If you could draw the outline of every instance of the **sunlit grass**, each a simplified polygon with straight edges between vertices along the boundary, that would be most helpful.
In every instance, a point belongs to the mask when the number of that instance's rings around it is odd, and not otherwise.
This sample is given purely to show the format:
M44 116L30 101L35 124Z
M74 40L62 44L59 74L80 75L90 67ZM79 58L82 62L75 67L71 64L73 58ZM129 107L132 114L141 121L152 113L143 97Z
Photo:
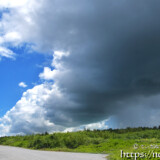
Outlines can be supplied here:
M140 128L132 128L112 130L112 129L100 131L101 130L93 130L95 131L86 130L77 132L67 133L61 133L47 134L49 133L42 134L22 136L0 137L0 145L7 145L26 148L35 149L55 151L75 152L96 153L109 154L110 160L117 160L121 159L121 151L122 149L125 153L130 152L142 153L156 152L160 153L160 130L157 128L151 129L153 128L144 128L138 127ZM142 158L145 159L155 159L152 157ZM133 158L122 158L125 159L135 159ZM138 148L134 147L135 143ZM154 146L157 145L157 147ZM139 159L141 158L136 158Z

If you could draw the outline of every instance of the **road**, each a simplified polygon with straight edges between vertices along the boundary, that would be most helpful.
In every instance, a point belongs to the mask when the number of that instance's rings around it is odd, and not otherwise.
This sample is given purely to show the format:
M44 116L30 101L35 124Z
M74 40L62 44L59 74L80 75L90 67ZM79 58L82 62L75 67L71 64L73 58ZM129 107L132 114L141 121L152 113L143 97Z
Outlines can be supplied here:
M63 152L59 152L41 151L31 150L27 149L12 147L4 146L0 146L0 160L105 160L106 155L100 154L95 154L77 153Z

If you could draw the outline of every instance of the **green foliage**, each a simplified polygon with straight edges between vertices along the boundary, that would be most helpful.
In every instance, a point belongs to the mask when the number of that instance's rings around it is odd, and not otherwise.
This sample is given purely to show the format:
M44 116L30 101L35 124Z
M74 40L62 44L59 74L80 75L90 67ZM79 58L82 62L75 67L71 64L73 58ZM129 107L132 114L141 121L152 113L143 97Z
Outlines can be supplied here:
M94 131L86 130L77 132L57 133L49 134L46 132L43 134L29 135L23 136L19 136L1 137L0 140L0 144L3 145L8 145L12 146L28 148L33 149L41 149L46 150L63 151L80 152L97 153L105 153L105 154L109 153L110 157L110 159L114 160L118 160L121 159L120 156L120 150L129 151L127 152L135 151L133 147L135 143L139 145L145 145L156 144L160 145L160 127L148 128L143 127L135 128L129 128L129 127L125 129L121 129L95 130ZM149 149L144 150L140 149L139 148L138 152L142 152L143 151L148 152ZM157 149L157 153L159 151L160 154L160 149Z

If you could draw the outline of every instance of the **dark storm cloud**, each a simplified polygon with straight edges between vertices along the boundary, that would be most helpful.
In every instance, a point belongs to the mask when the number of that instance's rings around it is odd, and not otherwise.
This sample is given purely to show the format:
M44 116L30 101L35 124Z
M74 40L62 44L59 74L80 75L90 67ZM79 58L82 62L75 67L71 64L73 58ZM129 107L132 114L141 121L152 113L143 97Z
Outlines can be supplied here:
M42 7L48 8L47 13L40 10L40 15L45 18L37 19L37 23L41 26L40 35L45 38L46 42L42 41L47 47L63 50L69 50L71 54L67 57L62 58L60 62L70 71L69 73L62 75L56 79L58 86L69 95L71 100L78 104L79 107L76 107L72 109L68 108L62 111L67 115L73 118L76 125L79 124L102 120L114 114L118 114L122 108L132 107L132 104L118 105L118 101L125 101L129 98L140 95L147 96L158 94L160 90L160 44L160 25L159 16L160 12L158 7L160 3L159 1L128 1L124 0L120 1L109 0L95 1L74 1L71 0L67 1L49 1ZM48 116L51 118L51 122L54 116L50 111ZM51 109L54 103L51 103Z
M58 49L64 48L70 50L71 54L69 57L64 57L61 61L70 72L57 79L58 84L60 88L65 90L72 100L79 104L79 107L74 109L68 109L65 113L72 117L77 123L86 123L101 120L111 115L116 114L121 117L119 114L122 108L132 108L132 101L127 104L127 99L131 99L138 96L149 96L159 94L160 90L160 44L160 25L159 16L160 12L158 6L160 2L156 1L103 1L82 1L80 2L74 1L61 2L55 1L52 7L62 6L61 7L57 15L51 17L53 27L58 28L58 33L53 34L53 43ZM122 107L118 102L122 101L125 103ZM131 116L126 114L125 118L129 118ZM53 16L55 11L50 11ZM138 104L135 104L136 108L138 109ZM147 104L145 108L149 108Z

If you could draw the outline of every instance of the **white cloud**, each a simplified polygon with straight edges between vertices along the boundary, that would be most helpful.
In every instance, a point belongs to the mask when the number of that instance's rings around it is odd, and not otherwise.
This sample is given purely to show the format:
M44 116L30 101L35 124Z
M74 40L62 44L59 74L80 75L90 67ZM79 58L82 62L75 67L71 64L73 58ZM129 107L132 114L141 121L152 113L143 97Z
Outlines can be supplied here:
M24 82L20 82L19 85L20 87L25 88L27 87L26 83Z
M107 124L107 122L110 120L106 119L108 120L99 121L101 122L92 123L84 125L77 127L67 128L63 131L65 132L69 132L82 131L85 129L93 130L96 129L103 130L104 129L108 129L109 128Z
M70 56L68 55L71 53L67 52L59 51L55 51L53 57L54 57L51 65L53 65L51 66L55 68L52 70L50 70L52 69L48 67L44 67L44 71L41 73L40 73L39 77L44 80L52 80L56 79L57 76L59 76L59 74L63 73L64 75L64 72L67 72L67 68L64 68L63 63L61 63L61 59L64 57Z
M42 79L47 80L53 80L54 74L55 73L53 69L53 72L49 67L45 67L43 73L40 73L39 77Z
M21 39L21 35L20 37L19 33L15 32L10 32L5 35L4 36L4 42L14 42L22 40Z
M49 132L58 130L63 129L63 127L56 125L48 119L47 120L46 113L46 107L47 101L51 93L54 92L55 95L57 91L55 87L48 84L40 84L42 85L35 86L35 87L24 92L22 97L10 111L8 111L4 117L0 119L1 125L0 124L1 131L1 135L5 135L21 133L39 133L47 131Z
M42 0L41 0L38 2L35 0L4 0L0 0L0 8L2 12L2 18L0 22L0 28L1 32L0 39L0 53L0 58L6 57L7 58L15 58L15 54L9 49L6 48L13 46L14 47L18 47L18 46L28 42L28 43L32 43L31 39L27 37L31 37L34 36L34 32L33 31L31 35L31 32L26 30L28 28L34 28L34 23L31 16L36 9L37 8L38 8L41 3ZM7 9L8 11L5 10Z
M0 59L3 57L13 59L15 59L16 54L12 51L4 47L0 47Z
M105 120L100 122L94 123L93 123L85 125L85 128L88 129L92 130L97 129L108 129L108 125L106 124L108 120Z
M27 4L28 0L13 0L15 1L11 0L0 0L0 5L1 7L10 8L15 7L19 7L23 6Z

